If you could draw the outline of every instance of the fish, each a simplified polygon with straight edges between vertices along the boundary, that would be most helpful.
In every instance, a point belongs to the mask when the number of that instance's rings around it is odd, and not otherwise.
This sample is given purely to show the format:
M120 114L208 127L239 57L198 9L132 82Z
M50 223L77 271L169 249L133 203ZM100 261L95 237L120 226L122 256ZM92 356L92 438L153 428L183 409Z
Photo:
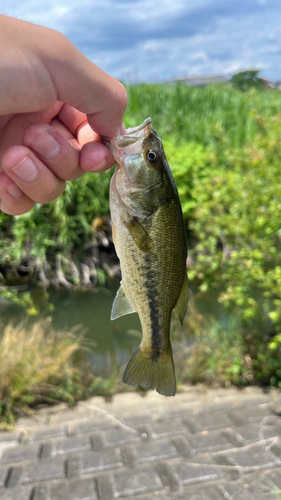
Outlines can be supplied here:
M164 152L162 141L152 127L151 118L147 118L142 125L128 129L126 134L113 138L101 137L101 141L109 149L116 161L116 168L111 180L110 189L110 206L113 240L120 263L122 279L112 306L111 320L134 312L138 313L142 329L142 340L125 369L123 380L128 385L154 389L160 394L173 397L176 393L176 380L170 336L171 313L174 309L182 325L186 313L188 300L188 284L186 267L187 251L186 231L178 192Z

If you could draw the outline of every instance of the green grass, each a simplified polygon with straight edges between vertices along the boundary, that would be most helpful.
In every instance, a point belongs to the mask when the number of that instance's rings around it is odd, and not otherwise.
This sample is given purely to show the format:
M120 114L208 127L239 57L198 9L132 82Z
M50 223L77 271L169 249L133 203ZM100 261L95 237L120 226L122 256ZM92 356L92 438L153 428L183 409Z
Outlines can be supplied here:
M128 86L128 106L125 118L126 126L135 126L140 124L147 116L151 116L154 127L164 140L171 137L180 142L198 142L204 145L218 146L222 139L230 146L240 148L250 141L261 128L255 117L257 108L262 116L270 116L281 111L281 94L277 91L268 91L258 92L254 90L248 93L240 92L227 85L216 85L203 88L191 87L185 84L169 85L160 85L145 84L136 86Z

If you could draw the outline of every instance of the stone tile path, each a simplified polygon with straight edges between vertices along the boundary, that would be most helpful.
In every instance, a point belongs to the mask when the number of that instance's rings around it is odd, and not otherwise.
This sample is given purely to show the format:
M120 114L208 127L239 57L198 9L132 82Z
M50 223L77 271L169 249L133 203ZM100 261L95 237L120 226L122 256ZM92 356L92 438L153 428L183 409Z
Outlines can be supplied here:
M272 391L267 394L256 388L248 388L243 391L186 387L183 392L172 398L165 398L151 391L144 397L137 393L117 394L109 404L99 397L78 405L75 409L67 409L64 405L42 410L33 418L19 420L14 431L0 434L0 500L108 500L128 498L132 500L270 500L281 500L281 391Z

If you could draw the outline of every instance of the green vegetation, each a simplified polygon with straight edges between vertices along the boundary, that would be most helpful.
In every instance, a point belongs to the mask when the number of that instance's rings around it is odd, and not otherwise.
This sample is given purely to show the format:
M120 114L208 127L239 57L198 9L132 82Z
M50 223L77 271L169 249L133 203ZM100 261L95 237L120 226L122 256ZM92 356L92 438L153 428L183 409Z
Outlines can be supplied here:
M15 326L10 322L0 329L0 428L10 428L17 416L32 414L32 408L40 404L54 404L62 401L72 404L79 400L88 398L95 395L104 395L110 397L117 388L117 370L115 369L111 378L106 380L91 373L88 364L82 354L93 349L91 343L84 338L82 329L78 326L70 331L54 331L49 317L43 320L25 321Z
M0 417L11 424L16 414L22 414L26 407L42 401L51 402L55 399L62 399L70 402L74 399L68 386L73 385L78 370L72 366L71 359L74 353L78 348L81 341L80 335L74 336L73 332L53 332L49 321L45 320L33 324L21 323L15 327L10 323L1 330L0 343Z
M191 287L202 296L211 294L225 310L224 318L209 314L186 323L186 332L195 339L188 362L183 371L182 380L228 383L243 385L250 383L281 385L281 191L280 184L281 146L281 95L279 91L270 90L242 92L231 86L221 85L195 88L179 85L142 85L128 87L129 103L125 121L127 127L138 125L148 116L152 117L153 125L163 140L166 153L178 187L189 236L189 278ZM104 283L116 262L116 257L110 252L101 255L101 245L112 245L108 219L109 209L108 200L110 172L98 175L88 174L82 179L68 184L63 196L46 206L37 206L28 214L16 218L0 213L0 280L3 296L8 300L22 303L31 314L50 313L46 292L49 285L79 287ZM98 393L112 394L116 382L94 379L87 386ZM31 283L41 287L41 293L11 288ZM6 387L14 387L17 382L7 379Z
M265 85L264 80L258 77L259 71L260 70L250 70L246 71L240 72L232 76L231 80L231 84L236 88L239 90L243 91L247 91L252 88L256 88L256 89L260 90L264 89Z

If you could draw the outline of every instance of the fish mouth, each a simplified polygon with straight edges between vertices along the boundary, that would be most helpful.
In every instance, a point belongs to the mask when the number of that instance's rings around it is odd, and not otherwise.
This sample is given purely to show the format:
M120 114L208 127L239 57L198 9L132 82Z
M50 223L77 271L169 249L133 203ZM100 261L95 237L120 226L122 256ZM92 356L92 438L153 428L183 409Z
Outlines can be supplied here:
M116 148L125 148L134 144L138 141L142 140L148 136L151 130L151 119L149 116L141 125L131 128L127 129L127 133L124 135L122 135L112 138L101 136L100 137L102 143L107 146L110 151Z

